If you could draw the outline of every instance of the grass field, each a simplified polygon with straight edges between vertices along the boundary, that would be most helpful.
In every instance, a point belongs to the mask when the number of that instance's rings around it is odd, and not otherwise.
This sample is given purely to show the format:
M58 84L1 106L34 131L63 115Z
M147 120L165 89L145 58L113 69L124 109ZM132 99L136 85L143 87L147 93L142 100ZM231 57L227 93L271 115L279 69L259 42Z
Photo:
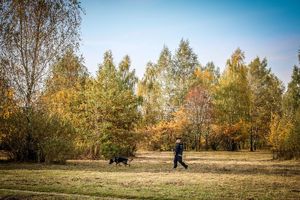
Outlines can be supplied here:
M53 165L22 163L0 163L0 197L7 199L14 197L16 199L244 199L248 200L261 199L300 199L300 162L295 160L287 161L273 161L271 153L265 152L186 152L184 157L190 168L186 170L180 166L176 170L172 170L172 160L173 154L169 152L140 152L132 162L130 167L108 165L108 161L87 161L69 160L66 165Z

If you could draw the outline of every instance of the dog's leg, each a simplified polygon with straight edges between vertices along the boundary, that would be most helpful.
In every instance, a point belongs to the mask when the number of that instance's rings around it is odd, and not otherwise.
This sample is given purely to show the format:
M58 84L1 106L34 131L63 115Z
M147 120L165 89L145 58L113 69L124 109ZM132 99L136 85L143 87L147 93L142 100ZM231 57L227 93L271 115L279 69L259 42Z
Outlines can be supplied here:
M128 160L128 164L130 168L130 164L133 159L132 158Z

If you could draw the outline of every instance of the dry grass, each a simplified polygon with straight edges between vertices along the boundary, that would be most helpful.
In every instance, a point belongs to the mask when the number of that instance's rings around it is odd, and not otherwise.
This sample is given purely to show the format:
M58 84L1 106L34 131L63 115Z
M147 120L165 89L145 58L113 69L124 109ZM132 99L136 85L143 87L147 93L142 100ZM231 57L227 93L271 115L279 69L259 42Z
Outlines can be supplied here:
M68 161L66 165L20 164L12 163L0 165L0 197L11 195L19 198L40 199L95 199L99 197L107 199L119 198L124 199L250 199L300 199L300 162L295 160L289 161L273 161L270 152L202 152L198 153L192 152L185 153L185 160L189 165L189 169L185 170L180 167L176 170L172 170L172 152L140 152L133 161L131 167L119 167L108 165L106 161Z

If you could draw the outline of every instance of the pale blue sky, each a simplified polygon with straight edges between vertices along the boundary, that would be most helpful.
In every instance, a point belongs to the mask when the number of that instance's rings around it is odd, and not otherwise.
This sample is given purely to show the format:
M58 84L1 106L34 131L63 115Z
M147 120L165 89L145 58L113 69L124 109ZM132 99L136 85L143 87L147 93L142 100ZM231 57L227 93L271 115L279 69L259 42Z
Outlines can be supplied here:
M257 56L266 57L273 72L285 83L289 82L293 64L298 64L297 52L300 47L300 1L294 0L278 0L268 1L258 0L248 1L226 0L195 1L181 0L108 0L104 1L92 0L82 0L82 6L87 14L83 16L82 29L82 40L80 49L85 59L85 64L91 73L95 74L98 68L98 64L102 62L103 54L108 49L112 50L116 65L120 62L123 56L127 54L131 57L132 67L136 69L137 75L141 78L145 70L145 65L150 60L156 62L163 46L167 45L172 52L177 48L181 39L188 39L201 64L205 65L208 61L212 61L223 70L227 59L238 46L245 52L247 63Z

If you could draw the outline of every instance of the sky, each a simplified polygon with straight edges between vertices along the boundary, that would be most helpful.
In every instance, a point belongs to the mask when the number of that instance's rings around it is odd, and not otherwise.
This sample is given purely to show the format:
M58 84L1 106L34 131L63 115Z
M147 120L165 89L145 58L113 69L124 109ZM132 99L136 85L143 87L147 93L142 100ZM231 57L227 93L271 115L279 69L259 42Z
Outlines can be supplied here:
M94 75L103 59L103 53L107 50L112 50L115 64L119 63L125 55L130 55L132 66L136 71L137 77L142 78L145 71L145 67L148 61L156 62L163 47L165 45L174 53L178 46L181 39L188 39L194 52L198 55L199 62L203 65L211 61L223 71L225 67L226 61L237 48L241 48L245 53L247 63L258 56L268 60L268 66L286 85L290 80L293 66L298 64L297 52L300 48L300 0L254 0L248 1L234 0L136 0L82 0L81 4L86 13L82 17L81 31L82 37L80 51L84 58L86 67Z

